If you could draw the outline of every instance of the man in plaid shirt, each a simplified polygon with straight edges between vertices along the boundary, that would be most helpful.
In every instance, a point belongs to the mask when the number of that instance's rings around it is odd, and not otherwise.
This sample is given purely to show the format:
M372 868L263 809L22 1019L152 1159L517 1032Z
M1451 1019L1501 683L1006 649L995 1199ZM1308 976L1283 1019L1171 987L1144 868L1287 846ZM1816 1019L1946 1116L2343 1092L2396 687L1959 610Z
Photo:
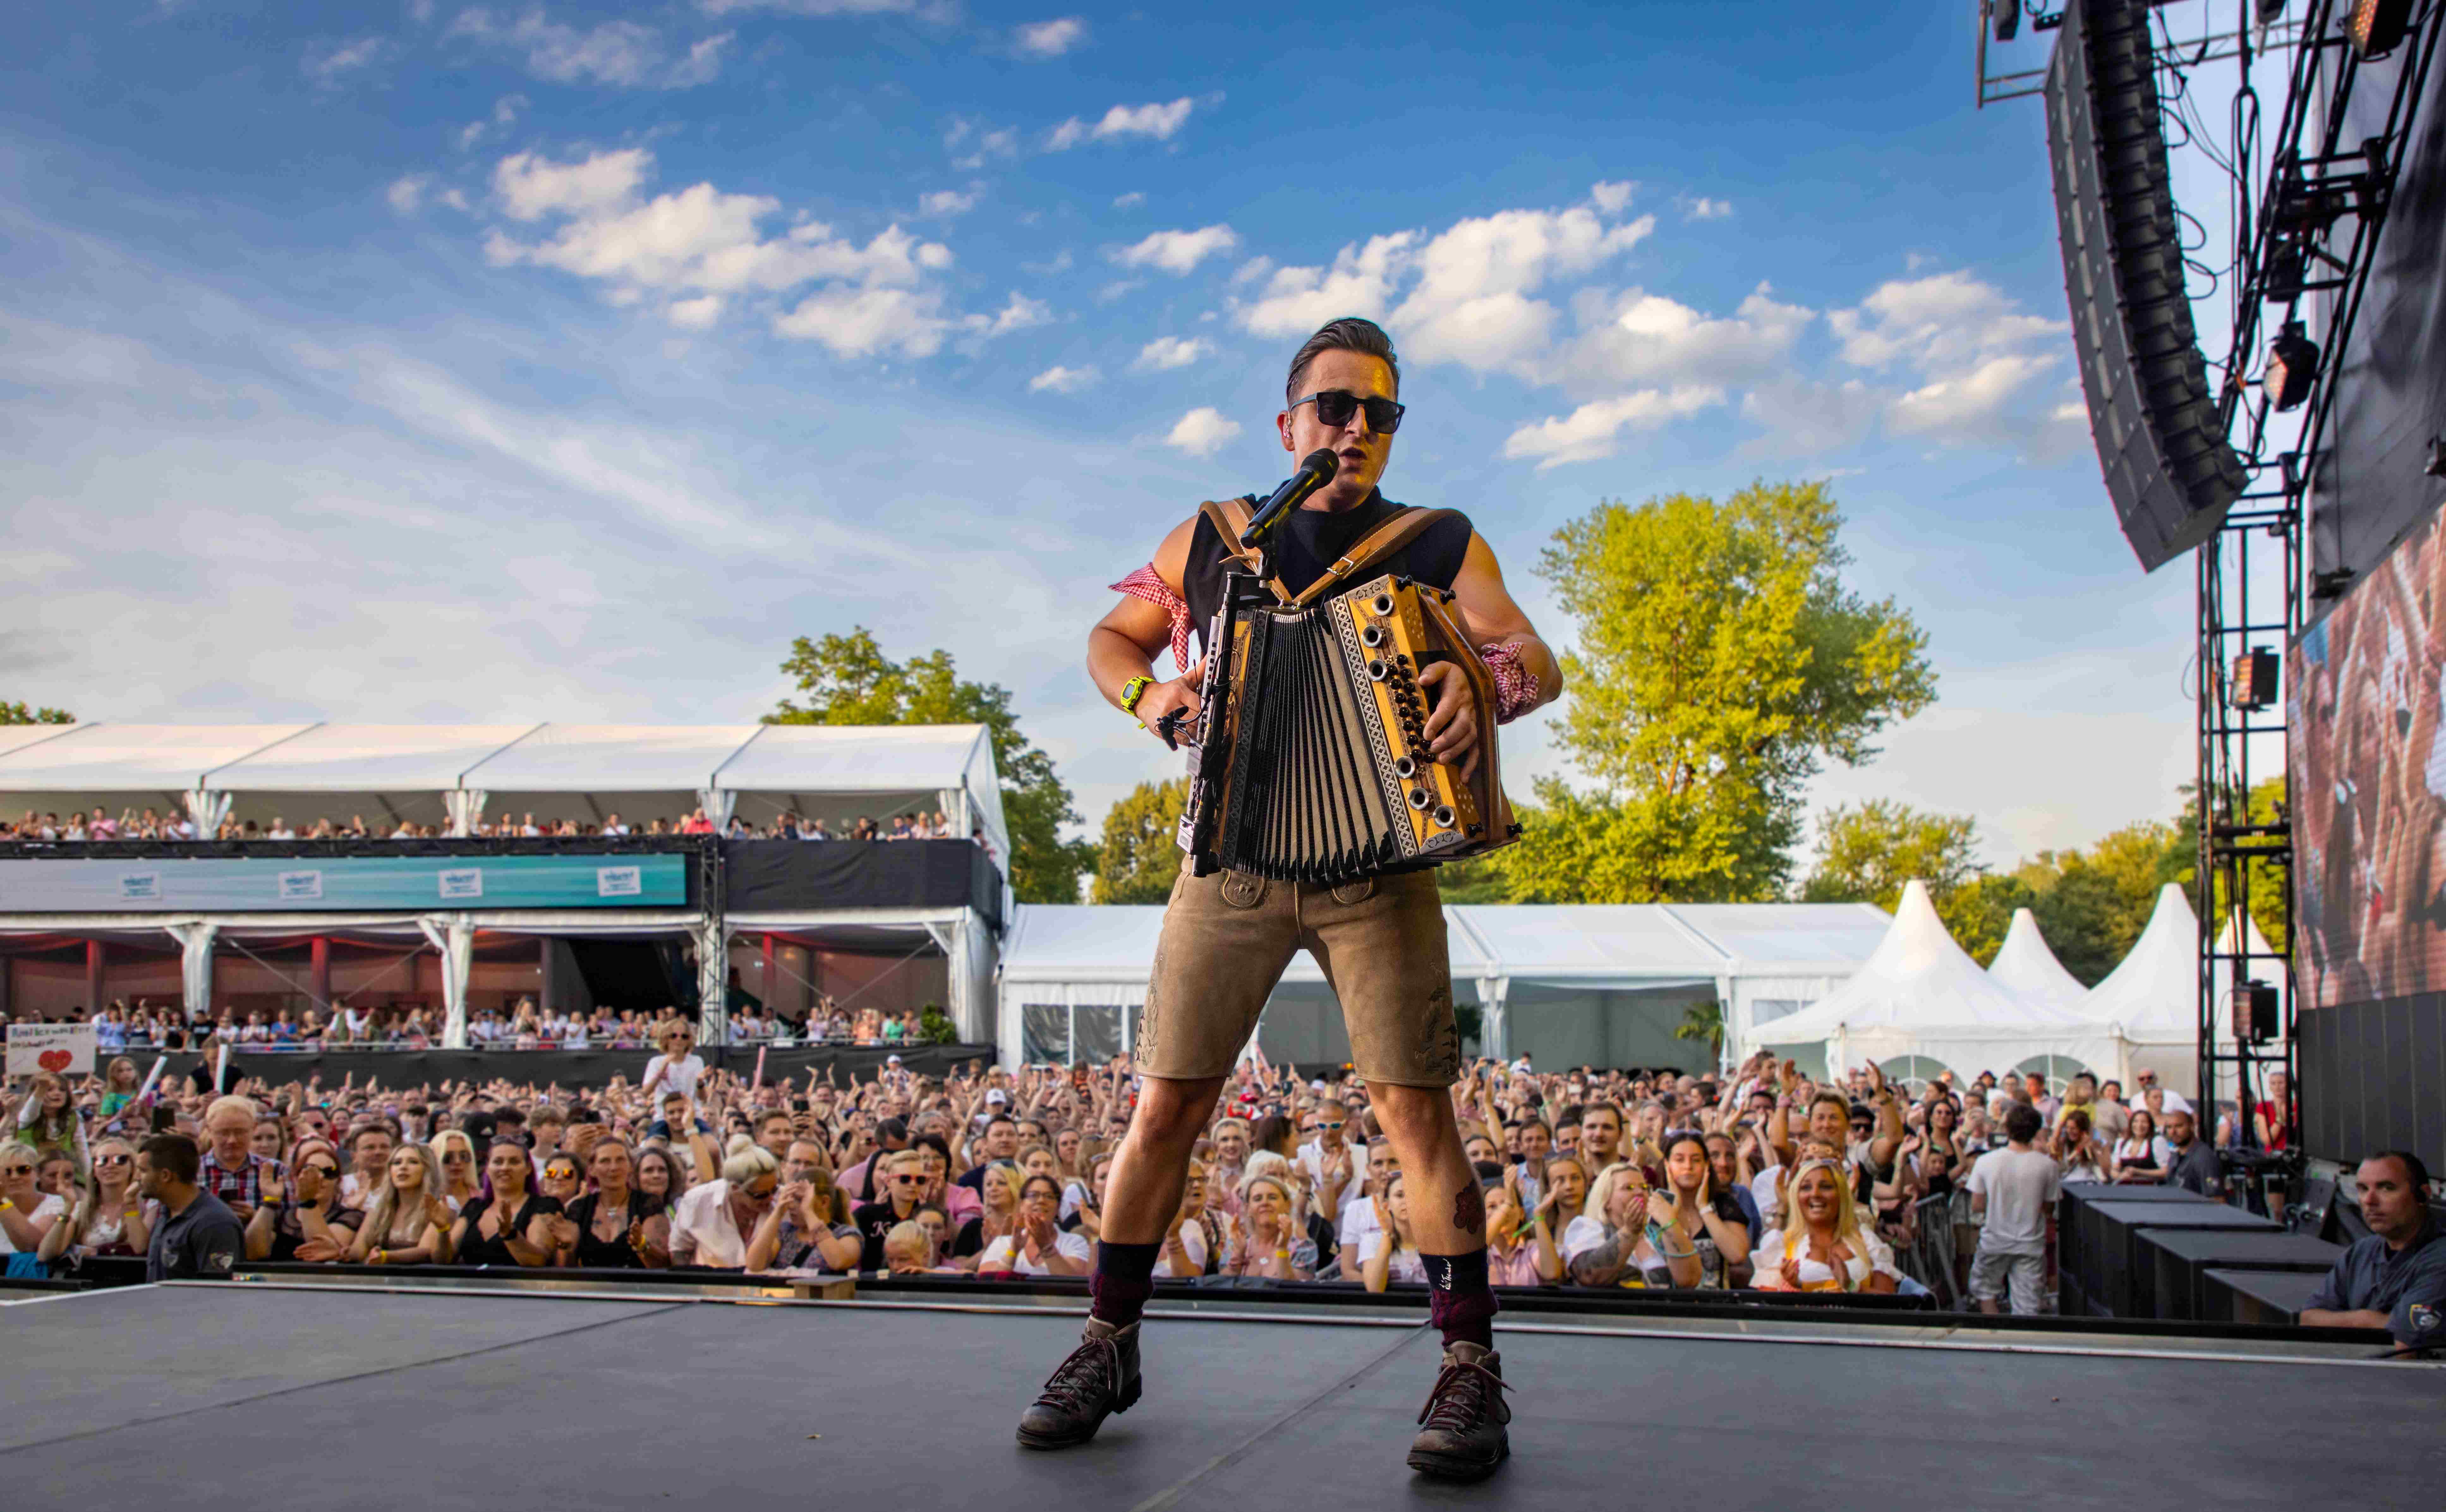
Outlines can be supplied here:
M282 1161L254 1154L251 1147L258 1117L255 1104L246 1097L231 1095L218 1098L208 1107L203 1125L207 1148L200 1160L198 1185L220 1200L243 1224L262 1200L262 1185L267 1177L285 1185L287 1175Z

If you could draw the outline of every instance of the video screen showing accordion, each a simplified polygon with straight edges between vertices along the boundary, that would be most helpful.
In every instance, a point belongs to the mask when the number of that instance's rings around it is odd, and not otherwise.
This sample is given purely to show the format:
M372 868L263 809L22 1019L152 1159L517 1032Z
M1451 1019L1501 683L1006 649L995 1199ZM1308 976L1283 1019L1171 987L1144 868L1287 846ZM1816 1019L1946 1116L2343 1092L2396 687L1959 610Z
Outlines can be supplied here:
M2407 998L2446 988L2446 719L2440 716L2446 671L2446 535L2434 513L2370 571L2325 618L2300 636L2288 659L2288 764L2295 805L2297 978L2305 1008Z
M1196 734L1198 753L1179 838L1198 876L1221 868L1281 880L1340 883L1407 864L1460 859L1508 845L1518 833L1500 786L1496 737L1496 698L1494 681L1458 621L1448 591L1386 575L1314 604L1296 607L1274 603L1252 578L1234 572L1213 628ZM1439 662L1459 666L1481 735L1472 759L1443 764L1430 756L1423 726L1433 700L1419 674Z

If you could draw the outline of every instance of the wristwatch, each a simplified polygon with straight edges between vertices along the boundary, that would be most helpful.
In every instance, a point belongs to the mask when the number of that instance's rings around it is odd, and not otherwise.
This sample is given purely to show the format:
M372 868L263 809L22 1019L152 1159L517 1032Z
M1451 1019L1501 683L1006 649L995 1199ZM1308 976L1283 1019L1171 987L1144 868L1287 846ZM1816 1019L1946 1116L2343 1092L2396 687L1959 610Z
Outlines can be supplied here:
M1124 712L1135 715L1135 708L1154 681L1150 676L1141 675L1131 679L1125 685L1119 700L1120 705Z

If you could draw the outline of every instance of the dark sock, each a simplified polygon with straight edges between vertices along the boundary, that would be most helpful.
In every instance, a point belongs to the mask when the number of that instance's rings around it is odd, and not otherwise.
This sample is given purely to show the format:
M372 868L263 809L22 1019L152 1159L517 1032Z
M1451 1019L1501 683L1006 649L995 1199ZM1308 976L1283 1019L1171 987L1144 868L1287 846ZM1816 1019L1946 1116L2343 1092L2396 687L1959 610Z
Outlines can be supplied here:
M1160 1254L1160 1243L1129 1244L1101 1241L1098 1244L1096 1266L1090 1279L1091 1316L1121 1328L1139 1320L1144 1304L1153 1293L1152 1274Z
M1498 1309L1490 1286L1487 1254L1483 1249L1458 1256L1421 1256L1430 1285L1431 1317L1447 1346L1464 1341L1492 1350L1491 1323Z

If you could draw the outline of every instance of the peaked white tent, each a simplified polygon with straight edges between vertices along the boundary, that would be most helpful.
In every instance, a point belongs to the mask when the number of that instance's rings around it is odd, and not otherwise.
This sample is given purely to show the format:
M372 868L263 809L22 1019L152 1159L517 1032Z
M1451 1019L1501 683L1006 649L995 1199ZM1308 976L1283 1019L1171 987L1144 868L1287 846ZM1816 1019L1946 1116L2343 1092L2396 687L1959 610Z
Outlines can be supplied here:
M2110 1032L2063 1007L2025 996L1986 973L1955 943L1937 915L1925 887L1915 880L1907 885L1891 927L1872 956L1849 980L1812 1007L1761 1027L1754 1036L1764 1046L1820 1049L1828 1075L1872 1061L1881 1065L1909 1056L1952 1070L1964 1080L1984 1069L2003 1073L2040 1056L2099 1070L2119 1066L2121 1047ZM1914 1066L1920 1074L1932 1074L1935 1067Z
M2125 1082L2129 1092L2133 1075L2144 1069L2156 1071L2160 1085L2197 1098L2199 967L2197 917L2181 887L2169 883L2161 890L2148 924L2122 962L2083 999L2080 1012L2093 1022L2112 1027L2130 1046ZM2252 921L2243 936L2250 958L2239 975L2230 963L2220 963L2215 974L2214 1026L2219 1041L2230 1041L2233 1032L2231 995L2239 982L2254 977L2283 985L2283 961ZM2218 950L2232 953L2236 935L2230 919L2220 932Z
M2090 990L2062 966L2047 943L2030 908L2016 908L2006 937L1987 969L1989 976L2022 996L2078 1013Z

